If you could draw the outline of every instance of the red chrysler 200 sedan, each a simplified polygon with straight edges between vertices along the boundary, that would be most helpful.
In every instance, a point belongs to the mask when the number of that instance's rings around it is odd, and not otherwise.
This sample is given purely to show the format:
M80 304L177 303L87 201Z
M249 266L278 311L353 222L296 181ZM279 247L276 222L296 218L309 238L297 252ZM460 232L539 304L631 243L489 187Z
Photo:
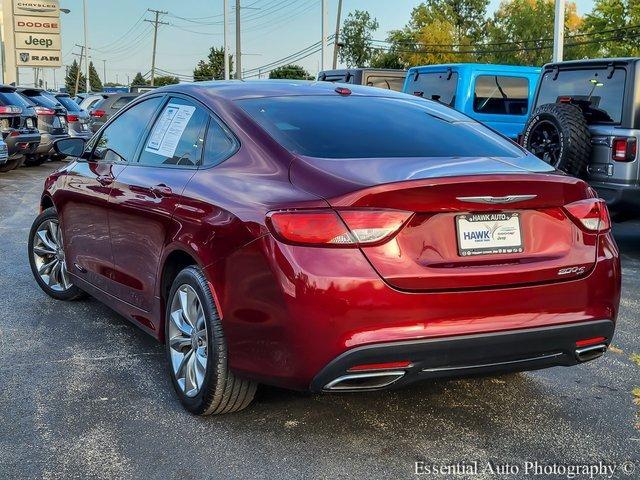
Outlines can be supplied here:
M561 173L484 126L436 102L384 90L319 82L262 81L200 83L168 86L143 95L119 112L88 143L79 137L58 141L57 151L74 159L46 180L40 208L29 237L29 258L37 284L54 299L71 300L87 293L104 302L165 344L169 373L182 404L195 415L240 411L252 401L258 383L312 391L355 391L397 387L428 378L574 365L602 355L612 339L620 295L619 253L611 233L607 209L585 182Z

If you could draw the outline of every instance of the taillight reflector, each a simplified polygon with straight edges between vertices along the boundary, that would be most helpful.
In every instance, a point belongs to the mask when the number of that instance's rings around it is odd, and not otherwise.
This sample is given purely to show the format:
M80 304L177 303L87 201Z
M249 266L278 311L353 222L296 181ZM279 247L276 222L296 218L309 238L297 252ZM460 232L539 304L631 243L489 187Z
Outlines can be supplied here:
M636 159L637 142L635 137L620 137L614 139L612 145L612 160L620 162L630 162Z
M567 205L564 208L572 219L581 227L590 232L602 232L611 229L611 222L608 210L605 201L601 199L595 198L577 201Z
M97 118L104 116L106 112L104 110L100 109L90 110L90 116L95 117L99 117Z
M400 368L406 368L411 365L411 361L394 361L396 362L377 363L357 365L349 368L347 372L369 371L384 370Z
M351 247L359 245L369 245L378 243L388 240L411 217L412 213L398 210L342 210L337 212L333 210L320 210L271 212L267 217L267 223L275 237L286 243L301 244L313 246L340 247Z
M0 106L0 114L18 114L22 113L22 108L20 107L10 105L8 106Z
M576 342L576 347L584 347L593 345L600 344L606 341L606 337L596 337L588 339L581 340Z
M67 116L66 117L68 122L74 122L79 121L79 119L78 115L71 114L67 114Z

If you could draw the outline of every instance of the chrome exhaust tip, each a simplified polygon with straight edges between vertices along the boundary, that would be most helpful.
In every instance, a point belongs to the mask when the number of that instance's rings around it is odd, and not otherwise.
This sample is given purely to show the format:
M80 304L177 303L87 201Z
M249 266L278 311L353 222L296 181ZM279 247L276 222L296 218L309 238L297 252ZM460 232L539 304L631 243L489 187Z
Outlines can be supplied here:
M592 360L601 356L606 352L607 348L607 344L599 344L581 348L575 349L575 353L576 359L580 362L584 362Z
M349 391L372 390L387 387L395 382L405 375L405 371L383 371L376 372L349 374L338 377L325 385L324 390L329 391Z

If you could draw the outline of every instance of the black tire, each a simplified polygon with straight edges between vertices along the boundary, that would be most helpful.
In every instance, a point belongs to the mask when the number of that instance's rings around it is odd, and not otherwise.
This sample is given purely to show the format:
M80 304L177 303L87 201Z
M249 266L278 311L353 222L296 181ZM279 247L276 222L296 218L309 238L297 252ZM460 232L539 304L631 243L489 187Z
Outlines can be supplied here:
M34 248L36 240L36 236L39 229L44 223L53 220L58 221L58 217L55 208L50 207L37 216L33 223L29 234L28 245L28 257L32 273L36 281L42 290L48 295L54 299L68 301L79 299L87 295L81 289L69 282L69 287L61 290L56 290L44 281L41 275L38 271L38 267L36 263L36 257L34 253Z
M25 161L24 164L25 166L29 167L42 165L47 159L47 157L43 156L28 156Z
M240 411L247 407L254 398L258 383L244 379L239 378L229 371L227 364L227 347L221 322L214 300L205 277L201 270L195 266L190 266L182 270L175 278L166 301L165 324L165 349L169 373L174 388L183 406L190 412L196 415L222 414ZM196 293L203 309L206 321L207 335L207 364L202 385L195 396L187 396L178 382L172 364L169 327L171 320L172 303L177 291L185 285L190 286Z
M24 157L16 157L18 158L11 159L7 162L4 164L0 166L0 172L8 172L17 168L23 164L24 162Z
M540 106L533 113L526 124L523 133L523 146L534 154L559 170L576 177L584 177L590 160L591 151L590 134L585 117L579 108L570 104L554 103ZM550 140L545 144L546 139L553 137L554 131L557 136L557 141ZM545 133L545 129L552 133L548 137ZM557 148L553 145L557 144Z

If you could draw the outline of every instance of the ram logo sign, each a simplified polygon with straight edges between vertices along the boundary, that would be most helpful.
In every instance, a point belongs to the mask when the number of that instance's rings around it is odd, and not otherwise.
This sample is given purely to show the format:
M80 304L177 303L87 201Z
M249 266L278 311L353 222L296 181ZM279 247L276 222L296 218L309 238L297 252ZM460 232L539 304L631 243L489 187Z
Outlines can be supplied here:
M17 65L20 67L26 66L33 67L58 67L62 65L60 52L58 51L29 50L17 51Z

